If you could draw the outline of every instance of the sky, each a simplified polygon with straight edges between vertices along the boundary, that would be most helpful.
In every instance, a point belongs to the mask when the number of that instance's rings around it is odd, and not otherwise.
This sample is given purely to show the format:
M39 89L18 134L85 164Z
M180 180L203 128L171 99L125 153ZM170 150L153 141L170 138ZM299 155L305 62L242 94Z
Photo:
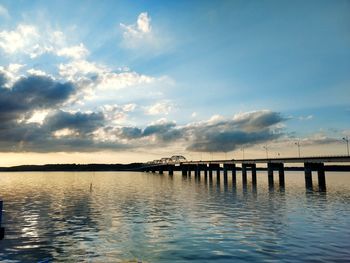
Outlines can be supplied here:
M0 166L53 163L119 163L140 162L183 154L189 160L234 158L252 158L286 156L298 155L297 141L303 156L346 154L346 142L342 139L350 134L350 0L286 1L259 0L247 1L24 1L0 0Z

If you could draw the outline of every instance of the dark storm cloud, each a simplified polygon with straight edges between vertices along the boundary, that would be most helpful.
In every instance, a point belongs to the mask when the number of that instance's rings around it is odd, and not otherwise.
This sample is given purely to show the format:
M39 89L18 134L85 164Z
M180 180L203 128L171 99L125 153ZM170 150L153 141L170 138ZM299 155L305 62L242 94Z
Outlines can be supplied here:
M181 130L176 128L176 124L173 122L164 122L166 123L154 124L150 125L144 128L143 130L139 128L135 127L123 127L119 129L119 134L122 138L131 139L137 139L145 137L152 136L152 134L156 138L158 143L162 143L166 142L170 143L182 137L183 135Z
M69 82L63 83L56 81L49 77L35 76L24 77L15 82L11 87L5 87L7 81L4 75L0 74L0 151L6 152L13 151L26 151L41 152L64 151L90 151L100 149L121 149L129 146L116 143L104 142L97 142L93 137L91 133L97 129L106 125L103 113L80 113L82 112L71 113L56 109L68 101L71 96L75 93L75 86ZM26 122L32 115L35 110L41 110L43 109L51 111L42 124L32 123ZM75 131L74 136L66 136L60 137L54 136L54 132L62 129L69 129Z
M144 129L143 134L144 136L148 136L154 134L163 134L168 132L173 128L177 125L176 124L172 122L166 122L168 123L157 124L148 126Z
M120 131L119 135L123 138L128 139L137 139L142 137L142 130L140 128L134 127L122 127L121 129L120 127Z
M75 89L74 85L68 82L62 83L56 81L48 77L40 76L35 76L23 77L14 83L12 87L8 88L4 86L6 82L6 78L0 74L0 121L7 122L15 121L20 118L23 118L23 114L27 117L31 115L32 111L39 109L53 108L68 100L69 97L74 93Z
M249 144L253 144L265 142L274 139L278 138L281 134L274 134L269 130L265 129L258 132L231 131L221 132L217 130L212 130L207 132L203 134L195 133L195 138L192 142L186 149L193 151L212 152L226 152L231 151L242 145Z
M67 128L78 131L84 134L89 133L95 130L100 127L103 127L105 121L104 116L101 112L95 113L80 113L82 112L71 113L62 111L58 111L53 114L49 115L45 120L44 127L51 131L56 131L62 129Z
M223 120L212 122L201 123L195 126L191 126L187 127L187 131L191 136L187 149L192 151L209 152L224 152L231 151L243 145L250 145L269 141L277 138L281 135L280 130L273 126L287 120L278 113L270 111L257 111L255 112L245 113L231 120Z

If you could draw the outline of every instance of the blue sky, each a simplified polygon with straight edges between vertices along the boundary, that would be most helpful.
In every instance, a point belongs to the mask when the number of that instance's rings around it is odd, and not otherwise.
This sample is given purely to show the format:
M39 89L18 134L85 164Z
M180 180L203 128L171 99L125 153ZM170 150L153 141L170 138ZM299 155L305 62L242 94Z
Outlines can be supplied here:
M341 138L349 135L350 91L350 1L125 1L6 1L0 0L0 73L4 79L1 89L3 105L0 115L7 122L0 133L0 152L7 156L8 163L22 162L30 156L50 155L53 159L59 153L69 157L73 154L78 162L94 162L93 156L83 157L96 152L124 162L180 153L194 156L198 153L229 152L233 157L241 147L249 149L252 156L263 154L262 145L268 144L273 151L289 155L296 154L287 150L293 141L300 139L307 150L305 154L325 153L340 154L344 152ZM70 85L66 96L59 94L60 100L50 97L61 90L59 85ZM13 99L32 93L34 104L25 99ZM17 136L8 141L8 130ZM36 133L44 134L45 139L36 139ZM41 162L38 158L28 159L33 162ZM45 88L51 86L50 93Z

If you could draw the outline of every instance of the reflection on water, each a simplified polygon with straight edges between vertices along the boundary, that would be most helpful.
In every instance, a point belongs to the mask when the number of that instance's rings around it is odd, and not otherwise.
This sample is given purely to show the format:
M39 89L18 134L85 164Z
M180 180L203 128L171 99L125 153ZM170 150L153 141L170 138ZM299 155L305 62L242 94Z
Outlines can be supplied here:
M0 242L0 260L11 262L35 262L47 258L57 262L122 262L140 259L144 262L195 261L199 262L214 261L223 262L284 260L285 261L334 261L350 259L350 173L327 173L327 192L319 192L317 187L305 190L304 173L286 172L285 187L281 187L277 182L269 188L266 171L257 174L257 185L253 185L249 173L246 183L242 183L241 174L237 172L237 182L232 182L230 173L226 179L216 180L216 174L211 178L182 177L180 173L176 173L172 176L155 174L119 172L79 173L0 173L0 199L4 200L4 225L6 229L5 239Z

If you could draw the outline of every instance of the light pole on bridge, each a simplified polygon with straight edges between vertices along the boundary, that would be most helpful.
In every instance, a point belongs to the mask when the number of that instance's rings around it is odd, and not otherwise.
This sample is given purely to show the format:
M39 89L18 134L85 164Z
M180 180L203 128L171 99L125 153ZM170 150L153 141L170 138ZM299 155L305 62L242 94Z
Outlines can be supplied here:
M242 154L243 159L242 157L243 161L245 158L244 151L244 147L241 148Z
M268 159L268 149L267 145L263 146L264 150L265 148L266 154L266 159Z
M346 137L342 138L346 143L347 145L347 154L349 157L349 137L348 136L344 136Z
M300 140L299 140L294 144L297 145L298 149L298 153L299 159L301 157L300 150Z

